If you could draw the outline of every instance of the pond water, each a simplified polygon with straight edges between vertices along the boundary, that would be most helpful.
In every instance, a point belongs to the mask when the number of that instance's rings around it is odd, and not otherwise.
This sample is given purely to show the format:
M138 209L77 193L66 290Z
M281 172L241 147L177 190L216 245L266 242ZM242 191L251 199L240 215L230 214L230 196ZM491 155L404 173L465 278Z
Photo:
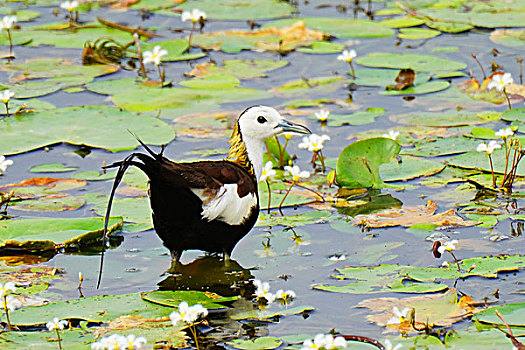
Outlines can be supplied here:
M524 266L523 256L498 273L499 265L489 261L490 278L478 276L442 278L439 272L418 282L439 282L445 285L438 293L395 293L392 286L398 282L407 286L417 278L398 279L406 272L382 272L371 270L370 284L360 291L332 292L317 289L321 286L345 286L364 277L348 274L354 280L338 280L336 269L352 266L374 267L380 264L395 264L408 267L439 268L444 260L453 261L448 252L439 260L432 255L433 240L460 240L455 255L459 260L501 254L510 255L523 254L521 195L522 178L516 179L513 195L491 192L486 158L477 164L464 153L475 150L478 143L496 136L480 137L481 133L508 127L511 119L519 132L523 130L522 120L501 117L508 108L502 94L487 93L486 101L470 97L458 88L469 80L469 70L481 83L483 76L471 54L475 53L488 75L494 70L511 73L522 92L511 95L515 111L523 106L523 90L517 58L523 57L524 31L511 47L490 39L499 24L480 25L474 11L472 28L458 33L444 33L429 39L401 39L404 28L393 28L393 34L375 38L358 31L351 35L340 35L328 24L318 26L319 32L336 32L329 43L342 45L332 53L320 54L294 50L282 55L273 50L245 50L235 53L200 49L198 33L190 53L206 53L203 58L162 63L173 86L158 91L177 88L180 81L197 79L186 75L200 64L211 62L221 66L225 61L257 59L288 62L284 67L264 72L267 77L241 78L240 87L257 90L244 99L230 96L193 104L160 108L144 107L149 101L126 101L126 85L102 86L103 82L138 77L135 70L122 70L95 78L92 83L73 84L36 97L59 108L78 106L113 106L158 117L178 134L164 152L172 160L223 159L230 131L224 119L215 119L223 111L232 118L249 105L264 104L277 108L287 118L307 126L313 133L330 135L323 151L328 166L333 169L343 148L356 140L379 136L391 130L400 130L401 159L415 154L435 163L415 165L414 176L393 167L386 177L405 181L388 181L389 187L341 197L337 205L326 204L289 206L283 209L284 217L299 215L299 221L271 222L267 215L236 247L227 273L221 260L198 251L185 251L175 277L166 272L170 267L169 253L152 229L143 230L147 225L148 208L134 194L144 195L145 178L135 171L123 187L129 190L117 197L138 200L126 210L145 211L136 226L126 224L118 242L106 253L101 288L96 288L100 257L97 246L44 258L35 266L52 266L64 272L37 296L53 301L78 299L78 272L83 272L83 297L145 292L159 289L208 289L224 295L240 294L244 297L230 305L229 311L209 316L211 330L205 335L207 345L239 338L303 336L299 339L334 330L343 334L354 334L413 345L419 332L411 330L408 338L399 337L400 331L368 316L385 312L389 319L394 305L405 306L402 301L393 301L381 310L381 301L371 302L377 309L358 308L357 304L370 299L433 296L455 287L459 296L468 295L484 309L483 302L506 304L523 302L523 272L515 272ZM0 152L15 162L0 178L1 187L39 176L69 178L82 171L100 171L102 165L121 160L132 151L111 152L98 148L45 141L41 146L16 151L4 142ZM377 67L379 83L370 83L371 53L421 54L450 60L427 69L416 69L416 88L429 80L451 83L439 91L386 96L384 80L404 66L397 60L391 71ZM454 208L454 216L480 223L470 227L451 227L441 223L408 228L400 225L367 229L351 223L354 216L392 208L423 206L430 200L437 204L437 214ZM128 26L154 29L161 37L149 41L187 38L189 25L180 21L175 12L168 16L160 10L138 12L137 8L114 10L104 7L80 12L80 21L88 23L99 17ZM298 295L291 307L304 307L313 311L263 320L234 320L229 317L254 308L249 295L252 290L241 282L254 278L269 282L272 290L291 289ZM62 211L17 209L15 202L7 211L11 221L33 217L82 218L102 216L106 198L95 194L109 194L113 181L109 179L66 190L68 196L86 200L78 209ZM513 348L503 333L487 329L477 335L472 318L451 313L460 321L451 325L436 315L434 331L444 325L442 335L453 328L464 340L449 339L448 346L480 349ZM0 70L0 84L13 88L16 74L7 68L33 58L69 58L79 65L82 49L73 43L69 45L14 46L16 60L3 60ZM425 20L439 1L430 1L371 2L375 22L409 15ZM319 17L353 19L352 2L334 1L295 2L292 18ZM26 34L24 28L66 21L63 10L55 17L58 2L38 1L27 8L41 15L30 22L19 22L22 29L12 30L15 41ZM199 7L210 2L187 1L210 15L202 33L234 29L249 30L247 21L267 10L248 12L243 20L231 21L213 18L216 8ZM517 1L471 1L451 10L463 14L470 8L485 6L500 9L506 6L525 17L525 7ZM108 135L105 123L92 123L91 128L110 138L127 138L127 128L141 136L141 125L112 125ZM292 137L287 149L301 169L311 170L309 151L297 148L302 138ZM319 175L303 184L333 199L338 191ZM342 48L358 51L353 63L358 80L352 83L348 64L336 59ZM63 173L29 171L32 166L57 162L76 169ZM289 91L272 89L303 78L311 85ZM444 345L418 337L416 348L443 349ZM385 109L377 118L350 114L372 107ZM312 116L321 109L331 110L327 125L321 124ZM0 14L24 7L22 2L3 3ZM22 132L6 127L5 109L0 138ZM322 76L345 79L325 86L314 79ZM525 326L525 319L514 313L505 314L517 326ZM167 137L163 133L157 143L149 130L145 142L160 145ZM12 264L18 252L4 250L6 264ZM429 144L446 140L432 154L424 150ZM144 6L173 7L168 1L156 1ZM149 79L158 80L156 69L147 65ZM202 84L203 90L235 87ZM272 19L256 19L258 25L270 26ZM241 74L242 68L234 65L228 75ZM288 307L271 305L268 309L281 312ZM358 11L357 19L369 20L363 11ZM447 163L468 165L458 168L442 166ZM274 207L271 215L276 221L281 216ZM476 167L486 170L483 177L481 171L463 170ZM355 348L372 349L370 345L351 345ZM113 215L125 215L125 210L115 209ZM509 27L516 27L513 17L509 15ZM440 304L429 312L439 314ZM422 213L407 214L411 220ZM477 267L486 268L482 258ZM17 239L4 230L5 237ZM106 89L105 95L92 92ZM463 69L453 65L463 62ZM311 195L300 202L313 200ZM520 167L517 175L525 175Z

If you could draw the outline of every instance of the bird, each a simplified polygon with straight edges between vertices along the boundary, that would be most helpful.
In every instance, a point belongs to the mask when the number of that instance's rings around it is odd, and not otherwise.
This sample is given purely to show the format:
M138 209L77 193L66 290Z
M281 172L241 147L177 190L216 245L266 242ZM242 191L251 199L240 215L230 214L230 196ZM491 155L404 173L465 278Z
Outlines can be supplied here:
M150 200L154 229L170 252L173 261L178 262L184 250L196 249L212 253L223 253L225 258L229 258L235 246L255 225L259 212L258 180L262 174L264 145L266 139L285 132L290 133L310 134L310 130L304 126L287 121L272 107L257 105L246 108L240 115L233 129L228 156L223 160L216 161L174 162L163 156L165 145L159 153L155 153L137 137L137 139L148 153L134 152L121 161L105 166L105 168L118 168L109 200L105 219L106 227L108 220L115 191L128 166L136 166L146 174L149 179L148 193ZM104 247L107 228L104 228Z

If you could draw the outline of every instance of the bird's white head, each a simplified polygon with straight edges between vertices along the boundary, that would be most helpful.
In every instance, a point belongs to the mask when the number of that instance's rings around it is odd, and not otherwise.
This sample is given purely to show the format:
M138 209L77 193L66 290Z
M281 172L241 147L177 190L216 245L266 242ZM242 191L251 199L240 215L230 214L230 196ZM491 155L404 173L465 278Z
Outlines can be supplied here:
M270 107L257 105L248 108L239 116L238 123L238 131L245 147L247 155L254 169L257 179L259 178L262 170L263 156L263 147L265 139L279 134L283 132L289 132L306 134L311 133L306 127L286 121L276 110ZM232 154L232 149L230 149L230 157Z

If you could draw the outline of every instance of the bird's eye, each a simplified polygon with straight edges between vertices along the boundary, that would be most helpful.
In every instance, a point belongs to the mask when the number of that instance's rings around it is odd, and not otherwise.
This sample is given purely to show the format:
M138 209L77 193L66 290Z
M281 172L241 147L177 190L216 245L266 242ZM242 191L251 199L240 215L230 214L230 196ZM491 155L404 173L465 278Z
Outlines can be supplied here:
M260 115L257 119L257 121L261 124L266 123L267 121L267 119L265 117L261 116Z

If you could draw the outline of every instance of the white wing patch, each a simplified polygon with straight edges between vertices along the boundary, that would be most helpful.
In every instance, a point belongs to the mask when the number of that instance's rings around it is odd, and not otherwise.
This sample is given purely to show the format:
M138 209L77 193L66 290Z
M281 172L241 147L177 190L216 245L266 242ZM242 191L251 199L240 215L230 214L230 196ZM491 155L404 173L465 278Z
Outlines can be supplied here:
M243 223L248 217L252 209L257 203L257 198L255 194L251 193L243 197L239 197L237 190L237 184L225 184L215 193L211 194L203 189L191 189L193 193L199 197L203 202L203 206L202 217L210 221L217 219L231 225L238 225Z

